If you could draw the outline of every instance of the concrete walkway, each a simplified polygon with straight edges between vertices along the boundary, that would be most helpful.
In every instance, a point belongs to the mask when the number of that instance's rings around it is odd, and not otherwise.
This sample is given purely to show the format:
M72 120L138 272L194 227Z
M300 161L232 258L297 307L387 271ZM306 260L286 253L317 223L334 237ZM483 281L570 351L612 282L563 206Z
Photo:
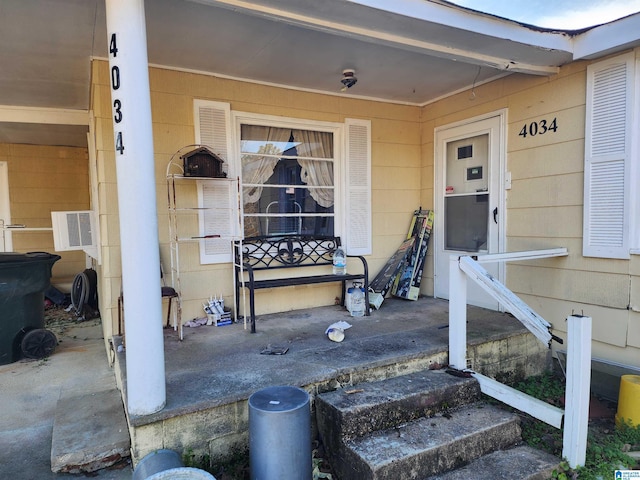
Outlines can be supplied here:
M66 411L71 417L83 418L84 426L73 430L66 442L77 443L104 443L119 444L128 439L124 414L116 387L114 372L108 365L99 320L69 325L62 331L55 331L60 343L53 355L44 360L24 360L0 367L0 398L2 402L2 413L0 417L0 479L34 480L90 478L82 474L55 474L51 468L52 440L55 419ZM90 477L106 480L130 480L132 476L130 462L126 460L114 467L93 473ZM125 432L118 432L121 428L109 429L108 437L92 423L86 421L87 415L109 425L124 425ZM119 412L117 403L108 411L103 411L105 395L112 398L117 393L115 399L120 401Z

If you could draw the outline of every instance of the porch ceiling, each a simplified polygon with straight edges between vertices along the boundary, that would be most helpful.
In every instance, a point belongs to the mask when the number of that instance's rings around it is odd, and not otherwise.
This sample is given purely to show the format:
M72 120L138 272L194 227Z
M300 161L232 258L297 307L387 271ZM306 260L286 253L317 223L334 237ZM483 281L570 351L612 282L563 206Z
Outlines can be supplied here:
M391 2L360 0L150 0L145 3L149 62L153 64L308 90L420 105L499 76L517 72L528 74L549 75L573 58L573 38L569 33L545 31L458 7L439 0L395 0ZM104 0L2 0L0 7L0 142L86 145L83 126L68 125L65 132L50 130L52 135L43 135L44 125L39 109L87 110L89 105L90 57L107 58L107 38ZM340 93L342 70L354 68L359 82L347 92ZM8 106L29 107L34 110L29 118L16 122Z

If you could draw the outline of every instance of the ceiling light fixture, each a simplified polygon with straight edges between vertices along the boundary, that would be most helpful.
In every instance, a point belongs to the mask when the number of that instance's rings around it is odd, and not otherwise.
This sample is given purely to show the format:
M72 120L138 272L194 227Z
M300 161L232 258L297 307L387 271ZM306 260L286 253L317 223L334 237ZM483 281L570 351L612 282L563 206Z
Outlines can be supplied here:
M341 91L343 92L352 87L356 84L358 80L353 69L344 69L343 72L343 76L341 80L342 86Z

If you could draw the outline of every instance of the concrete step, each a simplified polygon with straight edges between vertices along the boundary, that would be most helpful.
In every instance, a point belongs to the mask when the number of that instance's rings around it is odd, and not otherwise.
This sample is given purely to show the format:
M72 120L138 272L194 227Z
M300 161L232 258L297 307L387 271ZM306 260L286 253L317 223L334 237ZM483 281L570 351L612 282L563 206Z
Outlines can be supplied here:
M317 421L320 434L326 446L362 436L375 431L406 423L421 417L429 417L439 412L471 403L480 398L480 388L476 379L456 377L448 374L443 370L427 370L374 382L370 382L317 395L315 403Z
M527 446L519 446L511 449L497 451L482 457L459 469L440 475L429 477L429 480L467 480L472 478L476 480L493 480L505 478L516 480L546 480L552 477L553 470L559 466L560 459L550 454Z
M406 424L375 432L365 436L346 441L342 455L343 461L339 469L339 478L352 480L413 479L421 479L460 467L480 457L496 450L510 448L522 439L518 416L499 407L477 403L429 418L421 418Z
M367 457L367 453L359 451L360 447L366 450L367 441L375 442L376 432L383 436L388 435L393 441L400 431L413 430L414 420L431 419L436 415L474 403L480 399L480 386L474 378L463 378L447 374L445 370L426 370L384 380L359 384L351 388L346 388L318 395L315 402L318 431L330 461L339 479L368 478L381 467ZM366 472L360 478L354 469ZM424 425L419 421L414 424L419 426ZM391 450L382 445L381 450ZM406 478L401 476L389 478ZM437 423L442 420L432 420Z
M527 447L515 447L522 440L518 416L502 408L481 402L480 386L475 379L449 375L443 370L427 370L384 380L366 383L318 395L315 402L318 431L337 480L425 479L438 478L453 480L466 478L483 479L509 478L538 479L548 478L559 462L557 458Z
M114 386L104 387L114 380L112 375L101 382L97 382L95 386L90 386L81 389L75 388L69 389L63 387L57 404L53 428L51 452L51 471L58 473L87 473L111 466L130 456L130 439L121 394Z

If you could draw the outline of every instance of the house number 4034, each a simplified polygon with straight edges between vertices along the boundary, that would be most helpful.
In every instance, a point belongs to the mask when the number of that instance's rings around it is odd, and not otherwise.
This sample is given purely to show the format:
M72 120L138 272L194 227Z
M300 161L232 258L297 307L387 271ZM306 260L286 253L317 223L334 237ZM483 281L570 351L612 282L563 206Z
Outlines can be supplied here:
M118 65L114 63L111 68L111 86L114 93L116 93L120 88L121 84L120 69ZM120 124L123 119L123 102L118 98L114 98L113 104L114 112L114 121L116 125ZM121 130L115 131L115 150L121 155L123 155L124 149L123 134ZM109 48L109 53L115 60L118 52L117 36L114 32L110 37Z
M530 136L543 135L549 132L556 132L558 128L557 119L553 117L553 120L549 121L545 119L539 121L535 121L524 125L520 131L518 135L524 138Z

